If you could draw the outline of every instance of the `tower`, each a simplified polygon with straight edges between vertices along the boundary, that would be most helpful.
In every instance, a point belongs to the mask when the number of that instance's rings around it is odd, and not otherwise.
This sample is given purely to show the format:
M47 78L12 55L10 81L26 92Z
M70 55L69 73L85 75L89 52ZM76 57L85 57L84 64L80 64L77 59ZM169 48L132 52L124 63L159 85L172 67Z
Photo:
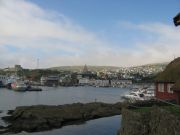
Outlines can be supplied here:
M85 64L83 71L83 73L87 73L88 71L87 65Z

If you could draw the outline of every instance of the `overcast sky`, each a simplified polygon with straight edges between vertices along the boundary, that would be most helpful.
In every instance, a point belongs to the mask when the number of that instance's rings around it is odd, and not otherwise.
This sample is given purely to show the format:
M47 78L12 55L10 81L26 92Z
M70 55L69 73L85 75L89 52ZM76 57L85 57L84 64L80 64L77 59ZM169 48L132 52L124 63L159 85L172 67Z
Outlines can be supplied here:
M85 65L122 66L131 66L152 63L166 62L171 60L175 57L180 56L180 27L175 27L172 20L175 15L180 11L180 0L126 0L0 0L0 68L11 66L15 64L20 64L26 68L36 68L37 64L37 59L39 59L39 67L42 68L67 65Z

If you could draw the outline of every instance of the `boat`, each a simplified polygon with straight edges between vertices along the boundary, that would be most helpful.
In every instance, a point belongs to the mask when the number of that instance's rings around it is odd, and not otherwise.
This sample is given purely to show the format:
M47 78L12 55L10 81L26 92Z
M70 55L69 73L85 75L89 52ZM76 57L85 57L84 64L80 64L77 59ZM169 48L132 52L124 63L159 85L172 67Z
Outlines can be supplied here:
M11 84L11 88L16 91L26 91L27 89L27 85L23 82L25 81L17 80Z
M5 87L9 89L12 89L11 84L15 82L18 78L19 77L13 75L9 77L8 77L5 83Z
M143 87L145 88L140 88L136 90L131 91L130 93L123 96L122 95L122 99L126 100L127 101L133 102L137 101L141 101L150 100L154 98L154 90L148 89L148 87Z

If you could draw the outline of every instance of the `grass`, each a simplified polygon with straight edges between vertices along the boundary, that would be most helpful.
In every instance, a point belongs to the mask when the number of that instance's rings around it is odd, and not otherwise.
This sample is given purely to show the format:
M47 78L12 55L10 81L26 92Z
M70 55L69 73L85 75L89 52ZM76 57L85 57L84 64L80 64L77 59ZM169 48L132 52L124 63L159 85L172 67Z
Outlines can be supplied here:
M180 117L180 106L172 106L168 105L170 106L161 106L160 108L164 109L179 117ZM134 109L133 110L133 111L141 113L145 113L150 112L152 107L140 107L142 108Z
M150 111L152 107L140 107L142 108L134 109L132 110L136 112L143 113L150 112Z

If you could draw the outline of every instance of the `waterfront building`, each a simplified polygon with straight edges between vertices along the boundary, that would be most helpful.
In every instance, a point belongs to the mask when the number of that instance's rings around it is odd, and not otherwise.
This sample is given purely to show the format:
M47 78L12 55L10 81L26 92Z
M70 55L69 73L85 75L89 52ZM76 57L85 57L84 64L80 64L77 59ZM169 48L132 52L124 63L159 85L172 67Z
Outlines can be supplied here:
M95 80L94 85L94 86L99 87L109 87L110 85L110 81L108 80Z
M156 79L155 85L156 87L155 92L155 96L157 99L169 101L174 101L179 104L180 104L180 67L180 57L173 60L173 61L169 63L164 71L159 74L158 75Z
M132 80L127 80L123 79L121 80L112 80L110 81L111 85L111 87L128 87L132 85Z
M79 85L83 86L86 85L90 85L90 80L87 78L83 78L79 79Z
M42 76L40 80L41 81L41 85L50 86L57 86L59 83L59 76L45 76L47 77L43 76Z
M8 77L4 75L0 75L0 86L5 86L5 85L7 81Z
M174 83L173 81L157 81L155 84L155 95L157 99L172 101L176 99L176 95L172 89L171 88L173 87Z

